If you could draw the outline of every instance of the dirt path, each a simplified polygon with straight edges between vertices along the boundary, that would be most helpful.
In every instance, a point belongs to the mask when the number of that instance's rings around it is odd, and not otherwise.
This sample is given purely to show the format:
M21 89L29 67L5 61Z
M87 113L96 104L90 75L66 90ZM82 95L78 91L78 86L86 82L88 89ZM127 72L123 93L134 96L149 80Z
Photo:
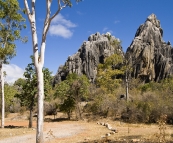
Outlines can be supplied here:
M44 130L44 141L47 142L53 139L53 140L57 139L70 137L78 134L85 131L86 128L80 124L78 124L75 122L58 122L54 123L56 122L52 123L45 123ZM35 141L35 131L29 134L25 134L8 138L0 140L0 143L34 143Z
M47 143L73 143L91 141L102 139L102 137L106 134L110 132L106 127L95 123L97 122L95 121L91 122L81 121L59 121L55 122L44 122L44 142ZM122 139L130 140L133 139L144 139L157 140L157 136L156 136L159 131L158 125L154 125L136 124L130 124L117 121L113 121L105 119L102 119L98 122L104 122L104 123L108 122L113 128L117 128L118 129L118 133L110 136L109 139L117 140ZM36 122L34 122L34 127L33 129L29 129L27 128L28 122L27 120L19 120L17 117L17 120L13 120L13 118L12 118L8 120L6 119L5 125L9 128L1 129L0 127L0 143L35 143L35 138L36 132L35 125L36 127ZM166 136L166 140L171 141L173 141L173 126L171 125L166 125L166 131L165 129Z

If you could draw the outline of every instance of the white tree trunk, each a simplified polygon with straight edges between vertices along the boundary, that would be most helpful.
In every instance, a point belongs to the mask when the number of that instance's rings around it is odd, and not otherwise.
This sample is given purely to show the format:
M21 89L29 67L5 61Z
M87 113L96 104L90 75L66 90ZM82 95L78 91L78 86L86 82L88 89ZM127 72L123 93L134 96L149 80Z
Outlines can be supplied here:
M32 33L33 51L34 59L34 63L36 68L37 74L38 93L38 102L37 124L37 130L36 139L36 143L43 143L43 117L44 113L43 111L44 93L44 85L43 74L42 70L44 63L44 57L46 41L46 36L50 26L50 24L53 18L55 18L56 14L57 16L61 10L67 6L67 5L63 0L62 2L66 5L62 6L61 5L61 0L58 0L58 9L56 12L52 17L50 16L51 12L50 10L52 1L50 0L46 0L47 4L47 9L46 16L43 29L41 47L40 51L40 55L39 57L38 46L38 42L36 28L36 19L35 8L35 4L36 0L32 0L31 8L31 12L27 2L29 1L25 0L24 1L24 2L26 10L30 24Z
M5 108L4 95L4 78L3 74L2 63L0 63L0 74L1 88L1 98L2 96L1 100L2 104L1 102L2 107L1 105L2 110L1 113L2 111L1 116L1 128L4 128L4 122L5 112Z
M44 101L44 84L43 77L42 66L40 66L36 68L37 72L38 82L37 80L38 88L38 102L37 117L37 130L36 139L36 143L43 143L44 139L43 141L43 125L44 121L43 123L44 109L43 105Z

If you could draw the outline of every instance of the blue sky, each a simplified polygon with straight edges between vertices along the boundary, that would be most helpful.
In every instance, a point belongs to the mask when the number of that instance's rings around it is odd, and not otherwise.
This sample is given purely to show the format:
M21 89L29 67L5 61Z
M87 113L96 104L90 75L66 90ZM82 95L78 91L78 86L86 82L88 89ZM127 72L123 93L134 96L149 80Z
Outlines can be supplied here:
M48 34L47 39L45 55L45 67L49 68L54 74L56 74L58 67L65 62L68 56L74 54L79 49L83 42L88 39L89 35L93 34L97 32L103 33L110 32L116 37L122 41L122 45L124 52L131 43L134 37L136 31L139 26L144 23L146 19L150 14L154 13L161 22L161 26L164 31L163 36L164 41L171 41L172 44L173 42L173 0L84 0L78 4L73 0L72 0L73 4L72 8L67 7L61 11L59 15L56 17L51 26ZM25 45L20 42L16 42L17 48L17 56L13 58L10 62L11 64L5 67L5 69L7 72L7 81L12 82L19 77L21 77L25 68L30 61L31 63L30 56L32 53L32 41L31 36L30 27L26 14L25 16L27 25L27 29L22 31L22 35L28 36L28 41ZM45 16L46 8L46 0L36 0L36 15L38 36L40 45L42 29ZM52 9L52 14L56 11L57 7L57 0L53 0ZM20 4L21 8L24 8L24 0L18 0ZM29 4L31 0L28 0Z

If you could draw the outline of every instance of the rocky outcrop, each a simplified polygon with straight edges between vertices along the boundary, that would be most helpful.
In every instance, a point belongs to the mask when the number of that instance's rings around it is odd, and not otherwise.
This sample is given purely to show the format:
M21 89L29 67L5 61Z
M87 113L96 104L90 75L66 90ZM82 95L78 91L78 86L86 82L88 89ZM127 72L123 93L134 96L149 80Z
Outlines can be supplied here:
M122 55L123 57L123 53L122 48L119 43L119 39L116 38L109 33L108 33L101 35L99 34L101 33L97 33L89 36L88 41L84 41L77 53L76 53L73 55L68 57L68 58L64 65L60 66L55 76L53 84L59 83L60 81L65 80L67 75L70 73L76 73L79 75L84 74L88 77L91 82L94 82L95 79L97 74L97 65L104 62L104 58L109 56L115 53L118 53Z
M127 50L126 55L127 59L131 64L133 68L132 75L133 77L137 78L139 77L146 81L158 81L167 77L173 74L173 54L172 56L173 51L172 47L169 41L167 43L163 41L163 31L160 25L160 21L156 19L156 15L152 14L147 18L147 19L144 24L141 25L138 29L135 35L135 37L130 46Z

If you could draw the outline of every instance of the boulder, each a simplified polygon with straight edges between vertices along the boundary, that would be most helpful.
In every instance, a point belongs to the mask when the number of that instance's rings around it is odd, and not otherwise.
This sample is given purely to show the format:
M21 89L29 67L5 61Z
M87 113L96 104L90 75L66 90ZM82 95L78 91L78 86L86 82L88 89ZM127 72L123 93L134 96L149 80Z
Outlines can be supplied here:
M111 128L112 133L113 132L117 132L118 131L114 128Z
M111 135L110 133L106 133L107 138L108 136L112 136Z
M99 32L96 33L89 36L88 41L84 41L83 43L77 52L73 55L68 57L64 65L60 66L55 76L53 81L53 85L62 81L66 79L67 75L70 73L75 73L79 75L84 74L88 77L91 82L94 82L97 74L97 65L100 63L104 63L104 59L109 56L116 53L121 55L124 56L124 54L120 45L115 43L121 42L116 38L109 33L103 34L97 33Z
M160 21L157 19L155 14L151 14L146 20L144 24L140 25L136 32L135 37L131 44L128 48L126 54L126 58L129 62L133 69L132 72L131 76L137 78L141 78L145 82L154 81L158 81L163 79L173 74L173 55L172 57L173 50L170 41L166 42L164 42L163 37L163 31L160 24Z
M107 128L110 130L112 130L112 126L111 128L110 124Z

